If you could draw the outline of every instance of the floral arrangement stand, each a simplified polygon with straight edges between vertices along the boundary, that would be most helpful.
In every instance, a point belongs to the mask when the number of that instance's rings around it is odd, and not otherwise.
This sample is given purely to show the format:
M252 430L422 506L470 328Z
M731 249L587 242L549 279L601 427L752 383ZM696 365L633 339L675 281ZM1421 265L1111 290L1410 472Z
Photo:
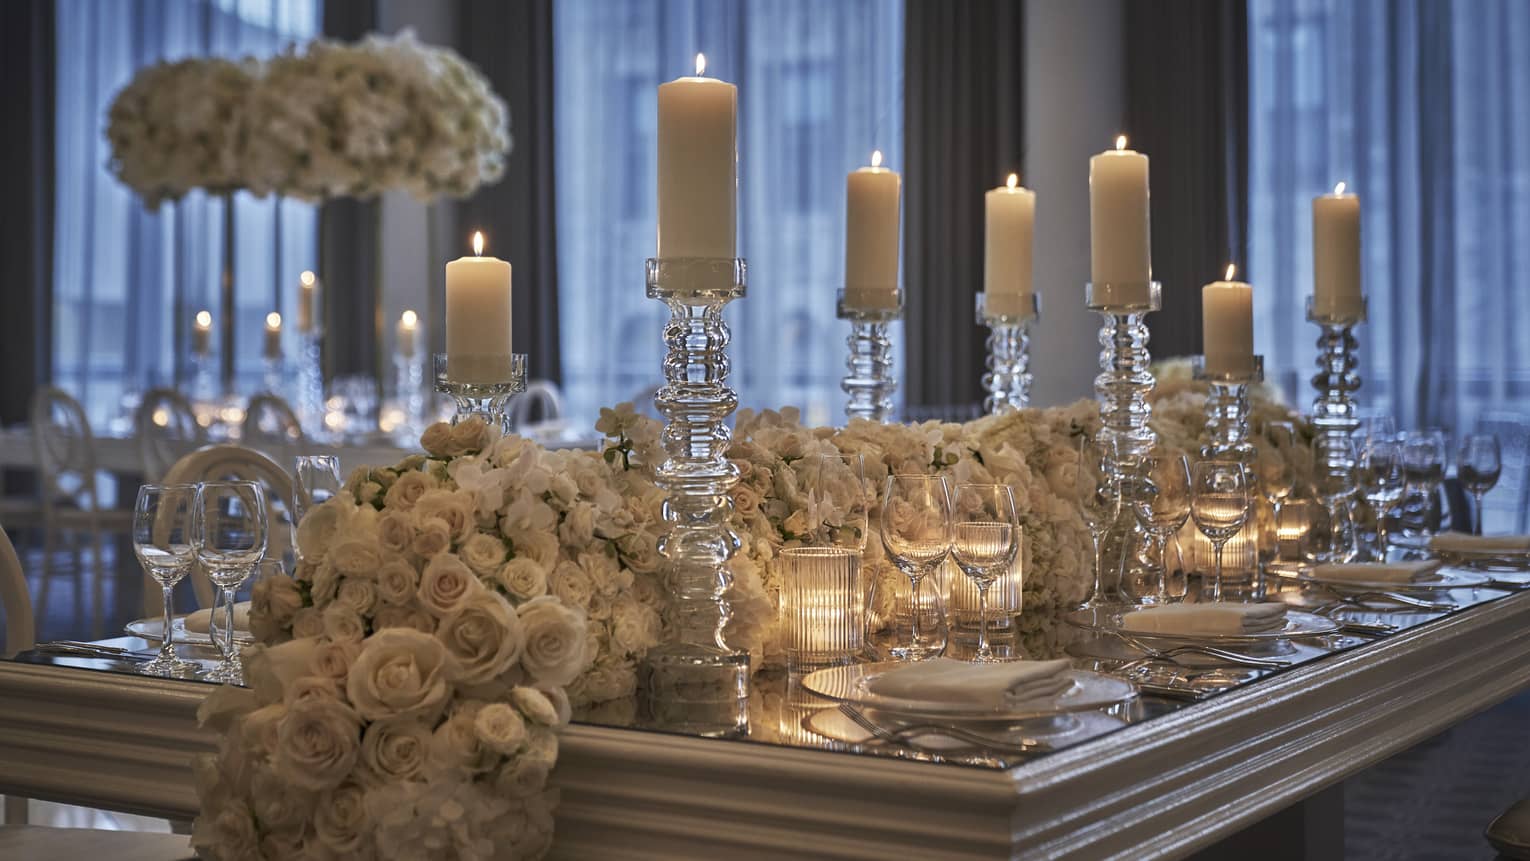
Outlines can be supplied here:
M1033 376L1029 367L1029 327L1040 317L1040 298L1034 292L1027 297L1007 294L990 296L985 292L979 292L976 299L977 322L988 327L986 370L982 377L982 385L988 393L984 402L985 413L993 415L1028 407Z
M467 359L467 364L476 368L499 367L499 373L468 380L458 379L463 375L454 373L452 366L452 354L438 353L434 355L435 390L452 397L456 405L456 413L452 420L454 424L475 416L504 434L510 431L506 407L510 397L526 390L527 368L527 356L523 354L508 354L504 356L458 356L458 360Z
M887 421L893 414L892 396L898 386L892 374L893 362L889 326L903 317L903 294L900 289L889 296L890 301L884 307L866 307L848 300L845 289L837 293L837 316L852 323L851 335L847 338L848 354L846 364L847 372L841 382L842 390L849 396L845 411L848 419L861 418L879 422Z
M725 423L737 407L737 396L726 384L730 365L726 350L731 334L721 314L728 303L746 295L746 266L740 258L665 258L647 260L646 295L666 303L672 315L662 334L668 351L663 364L666 382L654 402L667 421L662 437L667 456L656 470L655 484L666 493L663 512L671 530L658 541L672 597L670 639L648 653L646 687L654 720L704 735L729 735L746 729L750 653L730 647L723 635L732 615L727 593L733 581L727 564L741 544L729 521L733 505L730 493L739 480L739 468L726 457L732 435Z

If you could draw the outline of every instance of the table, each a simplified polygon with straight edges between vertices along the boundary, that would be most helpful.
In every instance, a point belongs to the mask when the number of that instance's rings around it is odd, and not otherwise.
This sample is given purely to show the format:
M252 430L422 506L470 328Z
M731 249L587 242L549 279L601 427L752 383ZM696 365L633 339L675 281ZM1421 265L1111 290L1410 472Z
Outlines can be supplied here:
M859 753L785 737L758 721L745 740L704 739L650 730L578 722L567 729L554 782L563 790L554 857L646 859L716 858L951 859L1080 857L1180 857L1253 824L1530 686L1530 594L1480 588L1452 592L1463 608L1449 614L1393 614L1410 627L1371 643L1340 641L1338 650L1195 704L1148 703L1140 721L1072 748L1011 763L954 764ZM0 660L0 791L185 820L197 810L188 762L194 754L212 749L214 738L195 729L194 712L206 690L200 683L129 677L85 660L93 669Z

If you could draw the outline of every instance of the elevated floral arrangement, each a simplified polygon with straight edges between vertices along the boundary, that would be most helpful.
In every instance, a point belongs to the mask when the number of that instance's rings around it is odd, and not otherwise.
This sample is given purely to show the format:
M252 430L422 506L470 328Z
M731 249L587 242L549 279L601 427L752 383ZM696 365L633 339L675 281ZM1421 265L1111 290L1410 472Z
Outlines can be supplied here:
M398 187L425 201L444 195L463 196L502 177L511 142L508 110L480 72L450 49L422 44L407 30L394 37L374 35L354 44L319 40L264 61L196 58L146 66L117 94L109 110L106 131L114 174L152 209L198 188L218 193L241 189L314 201L337 197L368 197Z
M637 690L639 660L663 637L666 599L659 577L662 493L653 482L661 427L626 404L602 412L597 428L609 439L603 451L552 451L515 436L500 437L476 419L427 429L420 453L393 466L352 473L343 492L317 508L298 525L304 559L292 577L262 580L253 595L252 630L259 642L243 657L250 688L222 687L208 697L199 717L222 736L218 751L197 764L202 811L192 841L208 858L538 858L551 843L556 794L546 785L571 708L629 700ZM740 469L731 522L744 541L732 565L730 644L753 652L755 668L779 663L783 650L776 612L779 551L842 516L831 501L844 492L806 493L813 455L861 455L869 484L879 488L887 473L942 472L961 482L1002 482L1013 486L1025 531L1024 635L1045 638L1055 610L1082 602L1089 585L1089 534L1070 498L1078 437L1098 430L1098 411L1091 401L1065 407L1028 410L961 424L897 425L855 420L843 429L803 427L795 409L740 413L729 457ZM869 582L898 577L883 555L874 513L863 566Z

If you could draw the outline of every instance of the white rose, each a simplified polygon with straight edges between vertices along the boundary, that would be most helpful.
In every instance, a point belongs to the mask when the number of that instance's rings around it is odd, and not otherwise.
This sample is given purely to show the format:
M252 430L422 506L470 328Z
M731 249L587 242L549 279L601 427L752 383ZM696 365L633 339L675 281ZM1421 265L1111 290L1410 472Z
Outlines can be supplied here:
M271 701L259 695L266 692L232 686L219 686L209 693L199 706L197 712L198 726L208 728L220 733L226 732L238 717L258 707L264 702ZM280 688L278 684L275 695L271 699L280 699Z
M304 637L269 647L256 646L243 651L242 660L248 685L257 695L262 704L281 700L285 689L297 679L307 674L311 656L318 643L317 639ZM211 696L205 707L211 707Z
M570 722L572 715L571 703L567 692L561 687L552 686L539 689L547 698L554 708L557 717L556 726L563 726Z
M365 623L360 616L350 609L340 604L332 604L322 612L322 621L325 635L332 640L360 643L366 636Z
M471 494L443 489L435 489L423 493L415 505L414 513L420 522L433 518L441 519L448 526L453 541L459 543L465 542L474 532L476 525L474 515L474 500Z
M545 571L550 571L558 564L561 547L557 537L551 533L526 530L506 530L505 534L511 539L516 557L529 557L539 563Z
M312 602L316 605L326 604L333 599L337 591L341 578L338 569L327 558L314 568L310 591Z
M565 545L576 547L584 547L592 542L594 535L595 510L592 504L580 501L567 511L565 518L558 528L559 535Z
M403 553L411 548L414 538L414 518L404 509L389 509L380 516L378 527L378 540L383 547L394 553Z
M360 642L345 640L330 640L318 644L313 651L309 660L309 670L312 674L340 681L346 678L353 663L360 652Z
M515 799L522 799L540 793L545 787L550 770L548 766L540 760L527 757L518 757L506 762L495 779L495 788L501 795Z
M307 512L299 524L296 535L296 549L302 558L308 560L320 560L326 555L334 538L354 511L355 505L343 496L335 496Z
M524 556L518 556L502 566L495 576L495 581L511 595L523 602L547 593L547 577L545 569L534 559Z
M435 457L448 457L451 438L451 426L442 422L438 422L427 428L422 434L420 442L423 449Z
M386 605L378 609L373 619L374 631L389 628L406 628L433 635L437 625L436 618L416 604L405 606Z
M533 726L528 728L527 739L525 746L524 756L529 759L541 762L551 768L556 762L559 745L557 734L548 728Z
M337 701L310 698L298 706L289 708L279 723L275 766L281 778L297 787L317 791L337 786L351 771L356 763L360 725L356 712Z
M491 681L513 667L520 658L524 645L524 634L520 620L511 606L500 594L480 588L467 598L458 609L441 619L436 635L455 660L459 670L458 680L465 684L477 684Z
M656 644L661 624L657 612L629 597L624 597L614 605L612 614L611 639L613 648L619 652L630 654L641 652Z
M478 452L488 447L492 439L487 423L481 418L473 416L451 426L447 451L449 456L462 456Z
M491 767L498 757L480 742L475 727L475 717L482 703L471 703L459 707L451 716L437 727L432 737L431 760L433 765L446 769L464 769L470 772L482 772Z
M325 676L305 676L294 681L284 690L283 703L289 709L311 701L328 701L339 702L340 692L338 682L333 678Z
M519 685L510 692L510 702L529 720L536 724L552 727L559 725L559 714L554 704L543 691Z
M588 661L585 621L581 613L564 605L556 597L544 596L532 600L519 607L517 613L525 631L526 645L521 665L541 684L565 685L579 675Z
M491 578L505 562L506 548L503 540L496 536L485 533L476 533L465 542L458 552L463 561L474 573L483 578Z
M402 473L388 490L384 497L385 509L403 512L408 512L412 510L420 497L427 491L439 488L439 481L428 472L417 470Z
M644 532L628 534L618 541L621 552L622 560L628 568L637 573L650 574L658 570L660 559L655 536Z
M214 811L206 812L196 820L191 841L193 846L209 857L239 859L249 859L258 857L258 838L254 819L250 808L242 802L231 802Z
M347 678L346 690L349 700L364 719L376 721L394 717L414 717L429 721L438 716L449 696L455 671L454 662L440 641L430 635L406 628L389 628L377 632L367 639Z
M252 589L250 622L252 633L263 642L271 642L291 626L294 615L302 606L302 594L296 581L289 577L277 576L261 578Z
M357 784L346 782L320 796L314 807L313 831L316 839L327 850L340 857L354 857L360 853L366 835L367 817L363 800L363 791Z
M379 570L376 580L376 588L378 596L383 603L396 606L407 604L413 599L418 585L419 575L413 566L401 560L394 560L384 564Z
M562 600L566 605L583 609L589 606L594 587L586 571L574 562L564 561L557 566L550 581L550 592Z
M516 710L504 703L489 703L478 710L474 720L474 728L480 742L489 749L505 755L510 755L519 750L526 740L527 734L524 720Z
M439 618L447 615L462 606L469 596L484 590L482 584L459 558L451 554L444 554L433 558L423 571L416 595L422 607Z
M344 607L359 616L367 616L372 613L378 603L378 588L372 581L351 577L342 581L336 595L334 605Z
M249 754L261 759L268 759L275 756L279 742L278 732L281 720L286 715L286 706L278 702L260 708L248 713L239 725L239 742Z
M359 779L363 786L374 786L382 783L416 779L424 773L432 741L432 730L417 720L388 720L371 723L364 731L361 742Z
M446 522L435 516L418 520L411 548L417 556L427 559L437 556L449 550L451 543L451 530Z
M326 558L340 573L350 577L372 577L381 565L381 558L373 540L342 538L333 543Z
M288 830L296 827L300 829L311 813L315 797L313 793L294 787L272 769L262 767L254 770L249 793L253 803L253 813L263 830Z

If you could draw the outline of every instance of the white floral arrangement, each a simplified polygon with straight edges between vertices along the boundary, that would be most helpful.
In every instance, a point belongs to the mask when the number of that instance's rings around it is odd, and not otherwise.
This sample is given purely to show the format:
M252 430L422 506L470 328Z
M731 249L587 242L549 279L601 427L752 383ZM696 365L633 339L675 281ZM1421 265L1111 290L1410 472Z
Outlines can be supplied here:
M422 44L407 29L394 37L373 35L353 45L320 39L262 62L197 59L146 67L119 93L110 110L107 131L115 174L152 208L197 188L219 191L238 189L315 201L338 197L369 197L397 187L425 202L444 195L461 197L502 178L511 144L508 109L481 73L450 49Z

